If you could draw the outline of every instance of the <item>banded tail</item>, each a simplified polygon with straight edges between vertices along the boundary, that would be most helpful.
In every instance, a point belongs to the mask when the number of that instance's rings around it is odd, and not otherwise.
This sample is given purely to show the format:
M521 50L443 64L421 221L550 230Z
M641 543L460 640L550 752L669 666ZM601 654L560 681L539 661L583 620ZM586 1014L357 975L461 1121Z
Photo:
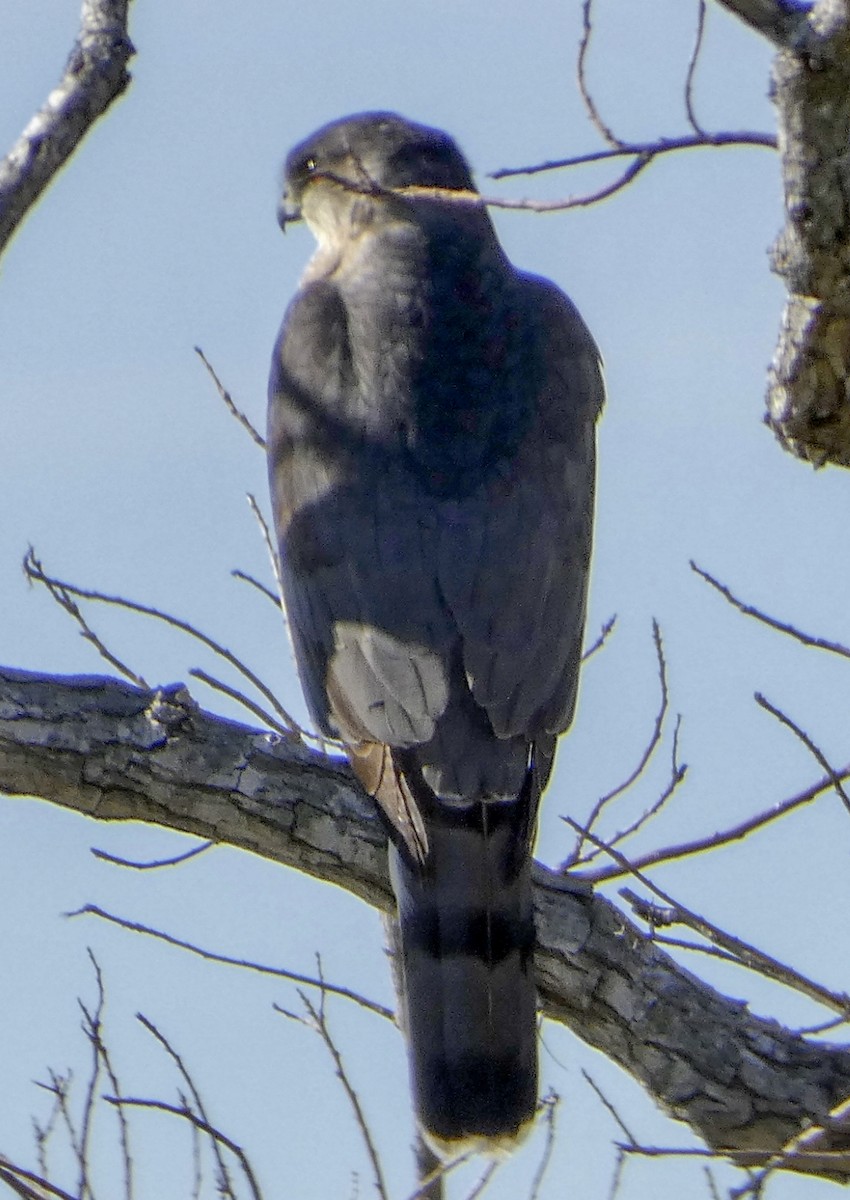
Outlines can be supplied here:
M533 974L534 927L532 906L530 840L535 806L531 770L518 800L465 803L432 800L426 819L428 850L424 867L401 848L391 845L391 867L399 914L405 1001L405 1028L408 1040L413 1099L420 1124L429 1142L442 1153L473 1144L478 1148L511 1149L533 1117L537 1101L536 992Z

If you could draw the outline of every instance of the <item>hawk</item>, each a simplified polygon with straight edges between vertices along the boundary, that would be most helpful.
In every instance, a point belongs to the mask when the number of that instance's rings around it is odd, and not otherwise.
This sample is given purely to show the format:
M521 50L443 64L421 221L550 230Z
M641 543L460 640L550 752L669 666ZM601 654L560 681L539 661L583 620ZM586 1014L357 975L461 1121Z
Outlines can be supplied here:
M331 122L294 148L286 161L280 224L303 218L319 243L283 320L271 368L268 428L269 474L289 628L306 701L320 730L344 743L354 772L386 819L400 932L405 1024L416 1117L432 1146L510 1147L534 1116L537 1098L536 1003L530 859L539 799L551 771L556 739L571 723L576 699L591 548L596 420L604 398L599 352L575 306L552 282L514 269L501 247L461 151L447 134L386 112L369 112Z

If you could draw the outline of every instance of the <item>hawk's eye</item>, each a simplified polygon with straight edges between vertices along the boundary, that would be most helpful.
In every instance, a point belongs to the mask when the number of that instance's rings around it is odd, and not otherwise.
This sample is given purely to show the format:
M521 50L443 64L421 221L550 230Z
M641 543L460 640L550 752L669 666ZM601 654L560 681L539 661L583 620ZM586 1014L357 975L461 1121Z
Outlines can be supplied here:
M312 157L309 157L303 161L303 170L307 173L311 173L315 171L318 165L316 159Z

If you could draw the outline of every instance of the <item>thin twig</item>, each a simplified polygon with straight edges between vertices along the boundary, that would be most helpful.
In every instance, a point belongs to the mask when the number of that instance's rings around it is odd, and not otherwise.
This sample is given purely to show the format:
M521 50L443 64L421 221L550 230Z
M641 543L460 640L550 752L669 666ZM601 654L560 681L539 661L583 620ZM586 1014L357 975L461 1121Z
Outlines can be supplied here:
M261 705L252 700L242 691L228 684L200 668L190 668L189 675L213 690L227 696L237 702L265 725L286 739L290 739L295 732L305 736L307 731L302 730L297 724L292 717L287 714L289 724L284 725L274 717Z
M817 1002L843 1015L850 1015L850 995L833 992L740 939L727 933L671 898L617 851L603 842L585 829L585 835L613 858L650 891L674 910L680 923L688 925L710 941L733 954L746 967L805 995ZM567 817L567 822L580 834L583 828Z
M482 1195L484 1191L491 1181L495 1173L501 1165L500 1161L494 1158L490 1161L479 1179L474 1185L472 1189L467 1195L465 1200L475 1200Z
M626 779L596 801L586 822L586 829L591 830L607 805L633 785L646 768L662 736L663 726L668 706L668 693L666 673L666 665L658 622L653 618L652 626L658 669L660 688L660 701L651 736L637 764ZM571 853L561 866L561 870L567 870L580 859L583 848L583 839L579 837Z
M846 658L850 658L850 648L840 643L809 635L792 625L769 616L759 609L742 601L733 594L729 588L691 560L690 565L692 570L719 592L731 605L743 614L751 617L782 633L786 634L805 645L830 652Z
M703 47L706 15L706 0L698 0L697 24L694 44L687 68L684 91L685 108L688 121L697 136L705 136L705 132L699 123L695 114L693 90L696 71L700 54Z
M794 1036L804 1038L831 1032L850 1022L850 1016L844 1017L839 1016L812 1026L799 1027L790 1031Z
M687 765L678 763L678 734L682 717L678 716L674 731L671 758L671 775L665 787L655 801L649 806L630 824L612 836L609 845L617 845L640 830L656 815L661 811L684 780L687 773ZM576 865L595 859L602 852L594 850Z
M83 1031L90 1044L92 1052L92 1063L84 1102L79 1144L79 1173L77 1191L82 1200L88 1196L90 1200L94 1200L94 1194L89 1177L89 1151L92 1122L101 1070L102 1058L100 1051L100 1026L104 1002L104 995L101 971L90 949L89 956L95 970L98 994L97 1006L92 1013L79 998L78 1003L83 1014Z
M239 569L232 569L231 576L247 583L253 587L270 600L274 604L276 608L280 608L280 598L269 587L253 576Z
M611 1116L631 1145L637 1145L637 1140L622 1118L614 1105L606 1096L602 1090L585 1068L581 1068L581 1073L586 1082L594 1092L599 1100Z
M58 1097L54 1096L54 1101L45 1126L40 1125L36 1119L32 1119L37 1152L38 1165L42 1176L47 1179L50 1173L47 1158L47 1150L49 1141L55 1129L60 1116Z
M111 914L95 905L90 904L65 915L71 918L88 915L92 915L132 932L144 934L209 961L239 968L313 987L355 1002L364 1008L386 1019L394 1021L394 1015L391 1010L346 987L284 969L267 966L246 960L223 955L209 951L159 930Z
M290 735L297 733L298 728L269 687L265 684L233 653L189 622L150 606L118 596L103 593L90 589L85 589L47 575L31 547L24 562L24 571L30 579L43 584L52 592L54 588L83 599L104 603L154 618L189 635L208 648L234 668L256 688L269 702L280 719L290 731ZM148 687L143 681L138 686Z
M710 1167L706 1165L703 1169L710 1197L710 1200L720 1200L720 1193Z
M786 714L775 706L762 694L757 692L754 697L759 706L772 715L787 728L791 730L810 752L822 768L826 770L835 789L846 809L850 814L850 798L842 785L841 779L826 757L809 735Z
M190 1090L198 1115L207 1126L212 1127L201 1096L182 1058L165 1036L150 1019L141 1013L136 1013L136 1019L155 1039L163 1048L175 1064L180 1074ZM218 1189L221 1194L236 1200L232 1182L217 1139L210 1134L210 1142L218 1170Z
M700 838L659 849L630 860L628 867L617 865L581 873L581 877L594 885L632 873L634 869L640 869L682 859L691 855L708 851L744 838L756 830L769 824L797 808L814 800L834 787L833 779L829 777L819 780L808 788L725 830ZM850 763L838 772L838 778L843 781L850 779Z
M626 1160L626 1156L622 1149L618 1149L617 1156L609 1190L607 1200L615 1200L621 1187L625 1171Z
M452 1172L469 1161L473 1156L473 1151L469 1150L460 1153L455 1157L438 1163L432 1171L420 1180L415 1190L407 1196L405 1200L430 1200L430 1190L436 1182L443 1180Z
M236 406L231 395L221 382L216 372L199 346L193 347L210 375L218 391L221 398L230 412L249 434L257 445L262 449L266 450L266 442L245 413Z
M45 1195L60 1200L79 1200L40 1176L14 1164L3 1156L0 1156L0 1180L15 1191L25 1200L44 1200ZM25 1185L33 1185L25 1190L16 1187L16 1183L21 1183ZM37 1188L41 1191L36 1193L32 1188Z
M49 1083L39 1083L38 1085L55 1096L58 1112L58 1116L61 1120L66 1132L71 1151L78 1165L81 1161L82 1151L80 1139L74 1120L70 1111L68 1100L73 1077L72 1072L68 1072L67 1076L62 1076L52 1069L48 1067Z
M103 1021L103 1012L105 1005L105 991L101 969L91 949L88 947L88 955L95 972L98 992L98 1001L94 1016L90 1015L85 1007L80 1004L86 1020L84 1031L91 1042L115 1094L120 1095L119 1081L113 1067L108 1049L102 1035ZM124 1168L124 1191L126 1200L132 1200L133 1192L133 1182L132 1159L130 1151L129 1128L123 1109L120 1104L115 1108L119 1127L119 1136ZM95 1079L93 1074L92 1083L92 1096Z
M319 1007L314 1006L305 992L299 990L299 996L310 1017L310 1025L319 1035L333 1061L336 1075L342 1085L351 1107L372 1167L375 1186L381 1200L390 1200L388 1193L379 1156L357 1093L348 1077L342 1058L328 1027L324 1011L324 989L321 993L321 999Z
M666 1147L644 1146L633 1143L614 1143L626 1153L641 1157L657 1158L674 1157L686 1157L720 1159L728 1157L733 1151L703 1147ZM754 1155L767 1152L757 1148L748 1148L746 1152Z
M231 1152L237 1159L250 1188L254 1200L262 1200L262 1195L246 1154L240 1146L221 1131L210 1125L186 1106L180 1107L162 1101L131 1097L120 1097L104 1096L104 1102L112 1104L119 1103L129 1107L159 1111L178 1116L190 1122L200 1131L209 1135Z
M598 636L589 648L582 653L581 661L583 665L604 646L609 636L614 629L617 619L617 614L613 614L603 625Z
M637 916L644 920L651 926L653 942L658 945L699 953L738 965L740 961L736 955L711 944L701 944L657 934L656 929L668 924L676 924L675 915L665 921L658 922L656 918L658 914L653 911L654 906L627 888L623 888L620 893L630 905Z
M79 607L72 598L72 594L81 594L72 587L47 576L40 560L36 557L34 548L30 545L23 562L24 573L31 584L37 582L44 585L53 599L79 626L82 637L90 643L104 660L132 683L141 688L149 690L149 686L145 679L126 664L111 651L88 623Z
M545 1137L543 1153L534 1175L529 1195L529 1200L538 1200L543 1181L551 1161L555 1143L556 1117L561 1098L556 1092L551 1090L540 1102L542 1117L542 1122L545 1126Z
M586 77L586 64L593 30L592 17L593 0L583 0L582 11L582 30L577 59L576 72L579 91L590 120L604 140L612 147L618 147L623 144L603 120L591 95Z
M542 162L538 164L519 167L502 168L490 173L489 177L495 180L522 175L532 175L598 163L623 157L646 158L652 160L666 154L689 149L744 147L777 149L778 143L775 135L751 131L688 134L642 142L619 142L612 148ZM486 198L483 202L489 205L498 203Z
M278 591L276 601L286 623L287 618L286 611L282 601L283 593L283 585L280 561L276 541L273 537L268 524L254 495L249 492L246 497L253 514L260 528Z
M179 865L203 853L218 843L208 840L179 855L164 859L151 860L145 862L130 860L110 853L95 847L91 848L91 853L99 860L114 865L135 870L151 870Z

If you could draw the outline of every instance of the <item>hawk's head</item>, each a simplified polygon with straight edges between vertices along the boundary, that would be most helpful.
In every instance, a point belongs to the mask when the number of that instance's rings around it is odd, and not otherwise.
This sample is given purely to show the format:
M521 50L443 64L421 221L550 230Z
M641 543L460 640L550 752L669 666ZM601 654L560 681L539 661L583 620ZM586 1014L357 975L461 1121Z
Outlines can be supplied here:
M325 125L291 150L286 162L284 191L279 208L279 219L282 226L303 216L316 234L328 236L338 221L365 220L375 208L375 200L392 201L392 191L412 186L460 191L475 191L470 168L454 141L445 133L388 112L369 112L346 117ZM401 197L395 202L397 207L406 203Z

